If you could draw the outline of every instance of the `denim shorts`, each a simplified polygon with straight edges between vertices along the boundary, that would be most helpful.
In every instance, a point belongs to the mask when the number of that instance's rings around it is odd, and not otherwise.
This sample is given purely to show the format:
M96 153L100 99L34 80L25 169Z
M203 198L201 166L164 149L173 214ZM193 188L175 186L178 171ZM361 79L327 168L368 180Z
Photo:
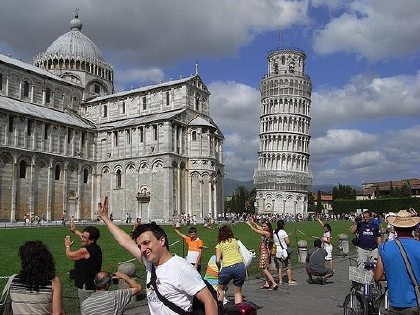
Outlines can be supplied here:
M246 270L245 265L242 261L241 263L237 263L226 267L221 268L223 269L219 272L218 281L219 285L227 285L233 278L233 285L237 287L241 287L244 283L246 276Z

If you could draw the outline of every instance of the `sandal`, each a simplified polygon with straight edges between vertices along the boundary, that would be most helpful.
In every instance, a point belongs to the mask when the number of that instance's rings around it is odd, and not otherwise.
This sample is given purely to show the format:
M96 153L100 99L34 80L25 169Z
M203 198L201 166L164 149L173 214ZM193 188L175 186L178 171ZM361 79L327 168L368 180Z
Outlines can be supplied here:
M292 280L287 283L290 285L297 285L298 283L296 281Z
M269 289L269 290L273 290L273 291L278 289L279 287L277 284L275 285L270 288Z
M264 290L265 289L270 289L270 286L262 285L264 286L260 287L260 289Z

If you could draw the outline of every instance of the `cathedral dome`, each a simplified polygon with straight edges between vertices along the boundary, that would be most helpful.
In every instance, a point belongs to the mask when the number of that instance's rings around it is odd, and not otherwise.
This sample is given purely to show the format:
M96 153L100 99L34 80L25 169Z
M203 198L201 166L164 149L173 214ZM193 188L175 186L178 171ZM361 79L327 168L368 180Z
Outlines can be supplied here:
M49 46L44 54L44 57L49 57L70 58L92 60L97 60L105 62L101 52L97 46L85 35L81 32L82 24L77 15L70 23L70 31L62 35L58 38Z

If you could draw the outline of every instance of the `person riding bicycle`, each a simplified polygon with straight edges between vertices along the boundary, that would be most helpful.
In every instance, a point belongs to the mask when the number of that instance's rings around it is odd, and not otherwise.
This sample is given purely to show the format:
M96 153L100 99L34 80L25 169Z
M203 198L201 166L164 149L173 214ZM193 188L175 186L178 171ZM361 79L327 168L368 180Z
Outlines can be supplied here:
M414 216L406 210L401 210L394 216L388 216L386 220L390 224L395 228L397 238L386 242L379 247L379 253L375 275L375 280L382 280L385 273L387 282L390 308L388 314L398 314L411 315L420 314L420 305L418 305L414 286L408 272L397 242L400 242L407 256L417 282L420 283L420 242L413 238L413 231L420 220L419 216Z
M381 241L381 235L379 230L379 226L372 220L372 214L370 210L365 210L362 215L362 221L356 220L356 224L351 227L351 233L357 234L358 243L357 245L358 263L359 267L363 268L363 263L377 258L378 254L377 248Z

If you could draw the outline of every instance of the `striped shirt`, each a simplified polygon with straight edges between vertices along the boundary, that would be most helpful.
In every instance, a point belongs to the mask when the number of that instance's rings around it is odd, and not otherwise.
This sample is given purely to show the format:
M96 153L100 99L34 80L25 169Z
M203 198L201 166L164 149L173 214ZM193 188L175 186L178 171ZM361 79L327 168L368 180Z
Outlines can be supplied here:
M39 287L39 291L32 291L28 290L18 277L15 277L11 284L10 291L10 295L12 303L13 314L15 315L24 314L39 315L52 314L52 284L51 280L47 285Z
M131 299L131 289L117 289L119 290L107 291L98 291L94 292L91 296L82 302L81 311L81 315L118 315L123 314L125 308Z

